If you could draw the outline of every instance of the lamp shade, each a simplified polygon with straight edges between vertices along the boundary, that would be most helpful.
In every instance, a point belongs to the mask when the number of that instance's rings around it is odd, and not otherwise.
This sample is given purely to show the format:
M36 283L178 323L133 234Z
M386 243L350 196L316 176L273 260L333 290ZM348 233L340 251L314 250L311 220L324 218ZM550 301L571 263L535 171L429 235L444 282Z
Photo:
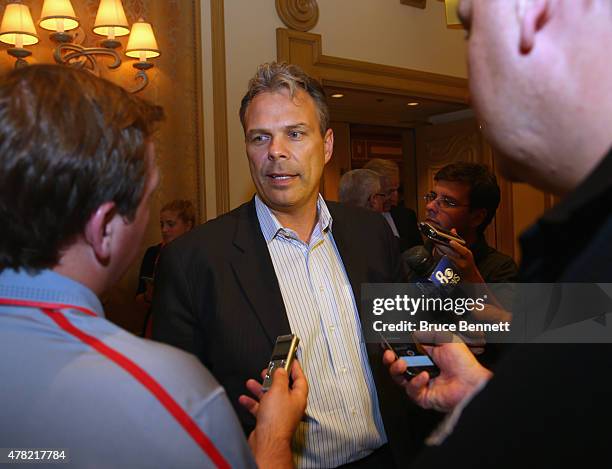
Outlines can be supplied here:
M458 10L459 0L445 0L447 27L457 29L462 29L463 27L458 15Z
M0 27L0 41L19 47L36 44L39 40L36 31L28 6L23 4L15 3L6 4L6 6Z
M158 57L160 53L153 31L151 24L140 20L132 25L132 30L127 45L125 53L128 57L137 58L153 58Z
M120 36L124 36L130 33L130 29L123 7L121 0L101 0L97 13L94 25L93 32L99 35L116 37Z
M68 31L77 28L79 25L79 21L75 14L73 7L70 0L45 0L42 9L41 18L39 22L39 26L44 29L54 31Z

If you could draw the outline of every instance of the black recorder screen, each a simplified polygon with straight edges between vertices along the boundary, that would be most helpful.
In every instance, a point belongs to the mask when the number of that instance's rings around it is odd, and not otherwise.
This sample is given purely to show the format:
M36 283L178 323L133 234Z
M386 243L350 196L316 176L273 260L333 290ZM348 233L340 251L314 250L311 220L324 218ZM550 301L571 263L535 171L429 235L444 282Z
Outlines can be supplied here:
M289 341L285 341L275 344L273 360L274 359L281 359L286 358L288 353L289 353L291 342Z

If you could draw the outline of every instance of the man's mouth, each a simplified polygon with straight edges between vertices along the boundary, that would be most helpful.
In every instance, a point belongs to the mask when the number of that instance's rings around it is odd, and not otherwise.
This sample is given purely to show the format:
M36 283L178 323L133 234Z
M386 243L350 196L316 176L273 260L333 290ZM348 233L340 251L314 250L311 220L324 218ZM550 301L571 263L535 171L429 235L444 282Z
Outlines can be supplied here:
M268 177L275 181L279 181L289 180L297 176L297 174L279 173L271 173L266 176Z

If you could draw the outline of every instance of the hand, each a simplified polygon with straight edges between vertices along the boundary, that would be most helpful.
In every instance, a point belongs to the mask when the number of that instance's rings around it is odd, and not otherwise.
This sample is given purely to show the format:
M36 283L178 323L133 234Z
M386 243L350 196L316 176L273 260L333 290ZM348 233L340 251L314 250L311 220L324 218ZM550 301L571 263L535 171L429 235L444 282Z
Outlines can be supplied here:
M481 366L463 342L451 342L433 346L422 345L441 371L439 376L431 380L426 370L410 380L405 375L407 365L403 360L399 360L392 351L387 350L383 357L383 361L394 381L403 387L408 395L422 408L446 412L450 411L465 398L473 393L477 386L489 379L493 373Z
M455 241L451 241L449 246L437 243L435 245L436 250L449 258L460 272L462 281L470 283L485 283L485 282L476 265L474 259L473 254L470 249ZM454 235L458 235L456 229L452 228L451 231Z
M268 392L264 393L261 384L255 380L251 379L247 381L247 387L255 398L244 395L240 396L239 401L257 420L255 429L249 437L249 443L254 454L259 467L286 467L292 464L291 443L295 430L305 411L308 393L308 383L297 360L295 360L291 368L292 387L289 386L289 378L286 371L281 368L274 371L272 384ZM264 369L262 376L266 374Z

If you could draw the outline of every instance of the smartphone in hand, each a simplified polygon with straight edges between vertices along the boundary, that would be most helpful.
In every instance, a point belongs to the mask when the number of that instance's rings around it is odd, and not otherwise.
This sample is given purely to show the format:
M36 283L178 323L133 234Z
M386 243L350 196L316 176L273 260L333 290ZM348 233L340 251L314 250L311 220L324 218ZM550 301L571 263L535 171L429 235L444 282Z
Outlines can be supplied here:
M382 334L381 335L383 348L393 351L398 359L403 360L408 366L405 373L407 379L411 379L424 371L428 372L430 378L435 378L440 374L440 370L427 353L421 344L411 334L412 342L390 344Z

